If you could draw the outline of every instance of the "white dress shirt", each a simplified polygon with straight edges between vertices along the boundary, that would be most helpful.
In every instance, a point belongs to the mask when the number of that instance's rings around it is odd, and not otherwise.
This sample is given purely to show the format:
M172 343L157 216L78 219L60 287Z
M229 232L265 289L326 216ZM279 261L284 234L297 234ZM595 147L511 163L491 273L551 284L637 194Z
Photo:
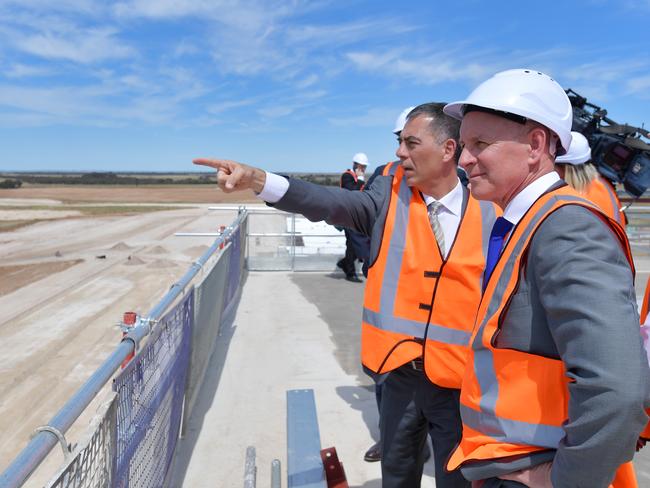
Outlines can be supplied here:
M535 180L517 194L506 207L504 210L503 217L514 225L517 225L524 215L538 198L548 190L551 186L560 181L560 175L553 171Z
M445 241L445 259L447 256L450 248L455 238L460 223L462 210L463 192L460 180L458 180L456 186L447 194L440 199L441 206L437 213L440 224L443 230ZM266 172L266 179L265 184L262 190L257 196L262 200L271 203L276 203L285 195L289 187L289 183L287 179L274 173ZM423 193L425 204L428 205L436 199Z

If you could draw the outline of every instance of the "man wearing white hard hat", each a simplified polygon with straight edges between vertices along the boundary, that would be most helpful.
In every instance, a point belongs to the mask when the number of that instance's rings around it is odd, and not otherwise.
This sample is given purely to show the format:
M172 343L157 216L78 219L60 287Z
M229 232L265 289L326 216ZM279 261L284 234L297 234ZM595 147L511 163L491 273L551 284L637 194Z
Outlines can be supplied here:
M621 224L625 224L625 217L621 210L621 205L614 187L609 181L599 174L597 169L591 162L591 149L585 136L578 132L573 131L570 147L566 154L557 157L555 161L555 167L560 177L587 199L599 206L604 213Z
M630 248L623 228L563 182L554 170L555 157L566 152L571 141L572 107L562 87L550 77L535 70L516 69L498 73L478 86L465 100L447 105L444 112L461 120L460 142L463 148L459 163L469 175L471 192L476 198L496 202L504 211L492 229L484 279L484 291L474 324L469 358L461 389L462 440L447 462L447 469L461 469L464 476L483 488L519 486L607 488L618 466L632 459L638 436L647 419L644 409L648 396L648 365L642 351L633 282L634 272Z
M357 259L363 262L367 260L367 251L369 247L368 238L352 230L346 228L344 229L346 240L346 252L344 257L337 262L337 266L345 273L346 280L359 283L363 281L357 276L355 263ZM341 175L340 182L340 187L352 191L358 191L364 189L365 179L365 172L368 165L368 159L366 153L355 153L352 159L352 168L347 170Z

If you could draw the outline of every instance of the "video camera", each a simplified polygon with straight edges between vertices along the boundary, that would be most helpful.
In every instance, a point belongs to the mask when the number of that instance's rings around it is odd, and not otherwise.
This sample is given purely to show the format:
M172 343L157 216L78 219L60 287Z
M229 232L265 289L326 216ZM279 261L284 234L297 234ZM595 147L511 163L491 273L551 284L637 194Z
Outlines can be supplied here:
M639 198L650 186L650 144L643 141L640 137L650 138L650 132L645 129L617 123L607 117L607 111L591 103L570 88L566 92L571 102L573 110L573 124L572 129L581 133L588 139L592 153L592 162L603 176L614 182L623 183L625 190L635 198Z

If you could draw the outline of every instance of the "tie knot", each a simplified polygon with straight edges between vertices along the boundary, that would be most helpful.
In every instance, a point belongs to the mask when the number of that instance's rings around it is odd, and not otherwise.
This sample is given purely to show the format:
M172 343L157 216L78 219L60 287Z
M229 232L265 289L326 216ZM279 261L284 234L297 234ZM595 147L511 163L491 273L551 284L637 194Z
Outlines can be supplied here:
M496 237L503 237L513 228L513 223L502 217L498 217L495 221L492 231L491 236Z
M438 201L433 201L427 205L428 211L431 213L437 214L438 210L444 205Z

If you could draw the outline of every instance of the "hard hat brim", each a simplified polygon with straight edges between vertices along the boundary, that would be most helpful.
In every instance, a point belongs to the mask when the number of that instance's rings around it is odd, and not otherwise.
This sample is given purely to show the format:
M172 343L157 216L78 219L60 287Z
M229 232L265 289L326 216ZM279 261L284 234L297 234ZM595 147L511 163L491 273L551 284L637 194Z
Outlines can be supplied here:
M448 104L443 107L443 112L447 115L458 120L462 120L464 115L464 107L469 103L466 101L460 101L454 102Z

